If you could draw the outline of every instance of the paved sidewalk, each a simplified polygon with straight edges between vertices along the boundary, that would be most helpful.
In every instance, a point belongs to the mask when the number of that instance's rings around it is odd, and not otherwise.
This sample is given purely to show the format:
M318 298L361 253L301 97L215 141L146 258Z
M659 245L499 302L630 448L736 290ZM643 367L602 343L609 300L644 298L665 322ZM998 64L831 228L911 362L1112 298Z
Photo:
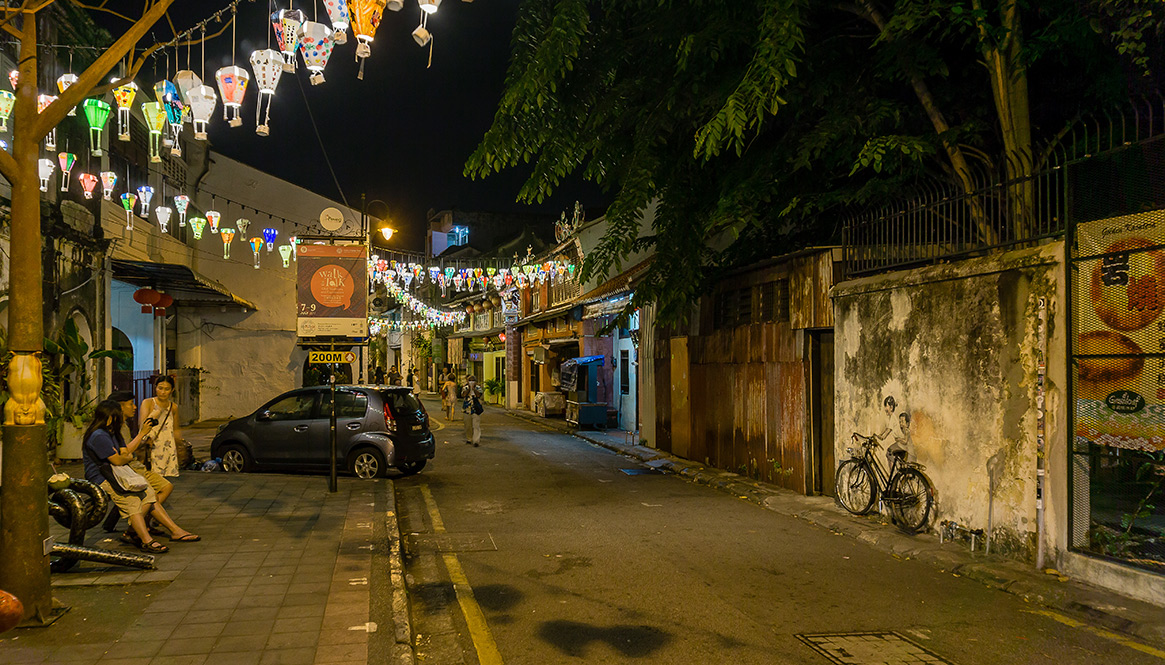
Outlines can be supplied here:
M170 543L164 536L158 539L171 550L156 557L157 571L142 571L82 562L69 572L53 575L54 597L72 609L50 627L17 629L0 636L0 662L122 665L156 663L169 665L412 662L407 613L375 613L376 600L404 592L387 583L372 588L395 551L399 566L399 535L391 480L364 481L341 477L335 494L327 492L327 476L183 472L166 507L178 523L204 539L197 543ZM137 552L97 527L90 531L85 545ZM53 522L53 535L64 542L68 533ZM79 463L62 467L73 476L82 475ZM205 435L193 427L187 436Z
M1041 605L1077 615L1083 614L1092 622L1142 639L1156 645L1165 644L1165 612L1162 608L1058 576L1042 574L1028 565L1002 557L970 552L965 542L940 544L935 534L906 535L882 520L881 516L856 517L841 509L830 497L802 495L739 475L673 456L653 448L632 444L625 433L578 430L564 421L540 417L528 411L506 410L508 415L560 432L566 433L640 461L649 466L722 490L771 510L803 519L840 535L848 535L895 556L925 561L953 574L967 577Z

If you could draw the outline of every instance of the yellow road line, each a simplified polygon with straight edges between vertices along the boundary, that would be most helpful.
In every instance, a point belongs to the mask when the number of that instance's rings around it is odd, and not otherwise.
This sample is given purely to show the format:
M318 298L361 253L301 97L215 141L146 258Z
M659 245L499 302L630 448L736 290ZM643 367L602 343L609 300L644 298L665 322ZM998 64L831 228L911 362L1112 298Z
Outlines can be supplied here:
M1026 612L1047 617L1070 627L1084 629L1094 634L1127 647L1165 660L1165 651L1139 643L1116 633L1089 625L1078 620L1047 610L1023 610Z
M442 557L454 587L455 593L464 615L470 635L475 647L480 665L502 665L503 662L484 615L477 601L456 555L443 552ZM445 533L444 525L434 498L427 485L421 485L420 488L426 504L435 533Z

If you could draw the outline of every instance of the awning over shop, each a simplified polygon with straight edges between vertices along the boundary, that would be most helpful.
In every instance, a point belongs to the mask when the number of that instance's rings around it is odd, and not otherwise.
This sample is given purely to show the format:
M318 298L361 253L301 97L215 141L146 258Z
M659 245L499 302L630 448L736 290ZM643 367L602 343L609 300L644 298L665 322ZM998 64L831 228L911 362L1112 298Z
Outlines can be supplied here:
M120 260L113 260L113 278L137 286L161 289L173 298L176 305L190 307L215 307L229 305L241 306L253 310L259 309L252 303L234 294L225 286L198 273L183 265Z
M626 305L636 282L644 275L653 258L648 258L579 297L576 301L584 306L582 319L590 319L620 312Z
M550 308L544 311L533 314L519 321L515 325L519 326L530 323L535 323L551 319L570 311L578 305L574 301Z
M622 295L609 298L599 302L584 305L583 314L583 320L592 319L611 314L615 314L621 312L629 302L631 298L631 293L626 293Z

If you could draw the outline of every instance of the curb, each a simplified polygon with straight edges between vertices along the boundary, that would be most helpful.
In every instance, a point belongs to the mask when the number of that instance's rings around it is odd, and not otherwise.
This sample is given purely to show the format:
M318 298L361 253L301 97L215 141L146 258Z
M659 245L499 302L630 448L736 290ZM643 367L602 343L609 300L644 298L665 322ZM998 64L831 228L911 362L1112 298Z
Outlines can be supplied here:
M391 602L395 644L392 651L394 662L404 665L414 665L415 658L407 592L405 585L401 547L402 541L395 503L395 493L394 486L390 485L390 502L391 509L386 512L386 524L389 549L389 558L391 589L392 597Z
M849 536L896 557L919 560L951 574L968 578L1018 597L1027 602L1086 617L1096 624L1157 644L1165 643L1165 627L1161 608L1108 591L1030 569L1018 562L993 555L973 554L963 549L964 545L939 544L937 536L929 533L910 536L882 523L879 515L860 517L851 515L827 497L804 496L729 472L673 456L659 450L637 445L621 445L590 436L564 422L550 421L529 413L506 409L506 415L566 434L639 461L646 465L728 493L772 511L798 518L837 534Z

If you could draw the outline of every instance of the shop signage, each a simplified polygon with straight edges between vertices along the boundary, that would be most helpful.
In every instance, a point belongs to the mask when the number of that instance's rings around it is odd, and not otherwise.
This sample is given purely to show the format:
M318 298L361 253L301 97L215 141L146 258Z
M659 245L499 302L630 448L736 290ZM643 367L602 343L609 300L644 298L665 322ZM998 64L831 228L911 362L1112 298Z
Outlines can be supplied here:
M368 336L367 299L368 287L367 264L367 249L361 245L323 245L301 244L297 252L297 332L300 337L335 337L362 338Z
M1155 211L1079 224L1077 232L1077 260L1073 286L1076 324L1075 352L1077 369L1076 438L1119 448L1152 451L1165 449L1165 355L1165 317L1161 317L1165 301L1165 213Z

